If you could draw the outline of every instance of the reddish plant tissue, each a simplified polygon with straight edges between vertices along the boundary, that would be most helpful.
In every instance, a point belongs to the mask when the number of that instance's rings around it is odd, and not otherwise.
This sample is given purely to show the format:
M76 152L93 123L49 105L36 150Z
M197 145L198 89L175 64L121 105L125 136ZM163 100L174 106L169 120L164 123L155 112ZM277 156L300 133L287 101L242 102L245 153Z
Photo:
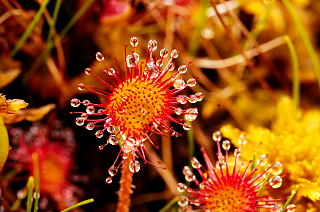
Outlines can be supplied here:
M266 190L270 188L279 188L282 184L282 179L280 175L282 172L282 164L278 162L272 165L267 165L267 155L261 155L255 162L251 161L249 163L241 162L239 158L242 146L248 142L243 134L238 140L240 147L234 150L234 163L230 163L228 159L228 152L231 147L230 140L223 140L221 145L222 138L221 133L218 131L213 134L213 140L216 142L218 151L217 155L218 161L214 166L203 148L201 149L203 154L206 165L206 168L193 156L191 163L192 167L197 171L201 179L199 181L196 176L188 166L184 167L183 171L186 181L195 183L196 188L188 188L184 183L179 183L177 188L178 192L185 193L186 195L181 196L178 203L181 207L187 211L195 210L213 212L225 211L236 212L257 212L261 210L274 211L281 211L281 205L276 203L286 199L273 199L267 194ZM287 212L293 212L295 207L294 204L290 204L286 209ZM225 156L222 152L220 145L225 152Z
M107 144L116 145L120 145L121 149L118 158L126 159L130 153L133 159L129 164L131 172L136 172L140 170L140 165L137 159L139 157L148 163L153 163L146 160L146 156L150 156L145 146L145 142L149 142L155 146L153 142L150 138L150 133L153 133L165 136L177 136L181 135L170 126L170 122L176 123L182 126L186 130L190 130L190 125L181 118L176 116L183 115L186 121L191 121L195 120L198 114L197 108L182 109L179 105L188 103L195 103L203 99L203 94L200 92L189 96L180 94L185 88L196 86L196 78L190 78L186 83L180 76L188 71L188 65L182 65L175 71L174 60L179 57L179 52L175 48L171 52L164 48L160 50L159 57L156 56L157 42L152 39L148 43L146 60L141 60L136 50L139 41L136 37L132 37L130 43L132 47L131 54L125 53L125 71L122 71L119 65L117 71L106 64L103 54L99 52L96 55L96 59L105 65L106 69L101 72L108 81L102 78L89 68L85 69L85 73L96 79L105 89L98 89L96 86L88 87L81 83L77 86L79 90L86 90L94 93L98 95L103 99L101 103L92 103L88 100L81 101L75 98L71 100L71 106L78 107L81 105L85 107L85 112L71 112L79 115L76 119L77 126L84 126L88 130L95 130L95 134L97 138L103 138L108 131L109 136L104 144L98 148L103 149ZM122 162L116 165L117 159L114 164L110 167L109 172L111 176L107 182L111 182L111 177L115 175Z
M11 159L17 162L29 171L30 175L34 176L34 164L31 156L35 154L38 155L40 180L40 193L46 197L48 197L55 201L59 210L61 210L72 205L78 201L75 195L75 192L79 192L78 188L69 182L70 174L70 170L73 165L73 135L71 130L65 129L53 129L50 127L36 123L26 131L19 128L14 128L10 130L11 137L17 148L14 148L11 155ZM41 200L46 199L41 196Z

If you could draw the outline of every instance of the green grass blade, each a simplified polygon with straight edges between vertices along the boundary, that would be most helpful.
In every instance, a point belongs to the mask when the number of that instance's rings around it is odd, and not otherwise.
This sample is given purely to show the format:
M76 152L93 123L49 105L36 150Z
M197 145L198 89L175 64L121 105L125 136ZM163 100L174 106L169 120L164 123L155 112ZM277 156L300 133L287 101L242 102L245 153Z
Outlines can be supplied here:
M174 198L160 210L158 211L161 212L166 212L175 205L178 201L178 197L176 197Z
M31 212L32 205L33 199L34 183L34 179L31 175L31 177L29 177L27 184L28 191L27 198L27 212Z
M257 162L257 159L256 152L254 152L252 162L250 169L252 172L253 170L256 166Z
M95 0L87 0L89 1L85 1L85 3L83 5L76 13L69 22L59 34L61 39L63 37L66 35L66 34L70 29L78 20L87 10L90 6Z
M55 26L57 20L58 14L60 10L62 2L62 0L57 0L55 6L52 19L52 23L50 23L50 28L47 39L47 44L48 46L48 42L51 41L52 37L53 37L53 33Z
M289 36L285 36L284 39L286 42L289 49L290 54L292 62L293 74L293 82L292 93L294 104L296 108L299 108L300 96L300 89L299 70L299 63L297 53L295 48Z
M268 179L269 181L270 173L268 173L261 186L258 192L258 197L262 195L265 187L267 183Z
M66 212L79 207L86 204L94 202L94 198L93 200L92 198L75 204L72 206L68 207L68 208L61 211L62 212Z
M293 190L292 190L291 194L286 202L280 212L285 212L286 211L286 207L290 204L293 198L297 192L299 188L299 187L297 184Z
M35 185L35 195L34 200L35 198L34 207L34 212L37 212L39 207L40 190L40 179L39 166L39 162L38 155L34 153L35 154L32 154L33 165L34 169Z
M201 32L205 24L205 22L207 19L207 9L209 8L210 4L208 0L201 0L201 7L199 12L198 10L198 14L194 17L197 17L197 23L195 28L192 34L192 36L189 43L189 53L194 56L197 52L199 44L200 44L201 36Z
M39 21L46 7L50 0L44 0L44 1L41 5L39 9L31 22L28 26L26 30L16 44L14 48L11 52L11 56L14 56L21 48Z
M297 12L294 7L289 0L282 0L282 1L284 5L287 9L290 15L301 38L303 42L306 47L308 53L310 57L313 67L315 71L319 86L320 86L320 63L316 52L308 36L307 32L304 27L301 21Z

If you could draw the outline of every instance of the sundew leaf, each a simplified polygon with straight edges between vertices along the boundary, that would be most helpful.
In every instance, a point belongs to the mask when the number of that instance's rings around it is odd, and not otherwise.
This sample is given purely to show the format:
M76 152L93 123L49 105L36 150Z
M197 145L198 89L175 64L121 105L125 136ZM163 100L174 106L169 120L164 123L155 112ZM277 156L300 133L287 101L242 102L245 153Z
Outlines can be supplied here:
M4 124L2 117L0 115L0 171L1 171L8 156L9 146L9 142L7 130Z

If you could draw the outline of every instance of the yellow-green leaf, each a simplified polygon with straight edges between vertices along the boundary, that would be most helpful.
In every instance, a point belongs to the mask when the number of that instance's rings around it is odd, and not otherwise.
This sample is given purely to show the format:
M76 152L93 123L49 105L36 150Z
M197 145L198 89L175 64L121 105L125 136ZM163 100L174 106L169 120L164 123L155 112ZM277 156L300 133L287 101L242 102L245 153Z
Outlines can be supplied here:
M9 146L9 142L7 130L4 124L2 117L0 115L0 171L1 171L4 164L8 156Z

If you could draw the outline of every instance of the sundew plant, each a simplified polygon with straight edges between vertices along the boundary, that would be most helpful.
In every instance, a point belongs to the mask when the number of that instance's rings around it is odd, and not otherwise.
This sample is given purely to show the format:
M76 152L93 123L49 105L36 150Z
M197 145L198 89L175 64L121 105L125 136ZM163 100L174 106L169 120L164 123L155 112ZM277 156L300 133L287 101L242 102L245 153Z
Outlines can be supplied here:
M318 0L176 0L155 1L139 0L0 0L0 211L36 212L40 211L147 212L203 211L208 212L313 212L320 211L320 172L318 168L320 145L320 101L320 50L320 4Z

